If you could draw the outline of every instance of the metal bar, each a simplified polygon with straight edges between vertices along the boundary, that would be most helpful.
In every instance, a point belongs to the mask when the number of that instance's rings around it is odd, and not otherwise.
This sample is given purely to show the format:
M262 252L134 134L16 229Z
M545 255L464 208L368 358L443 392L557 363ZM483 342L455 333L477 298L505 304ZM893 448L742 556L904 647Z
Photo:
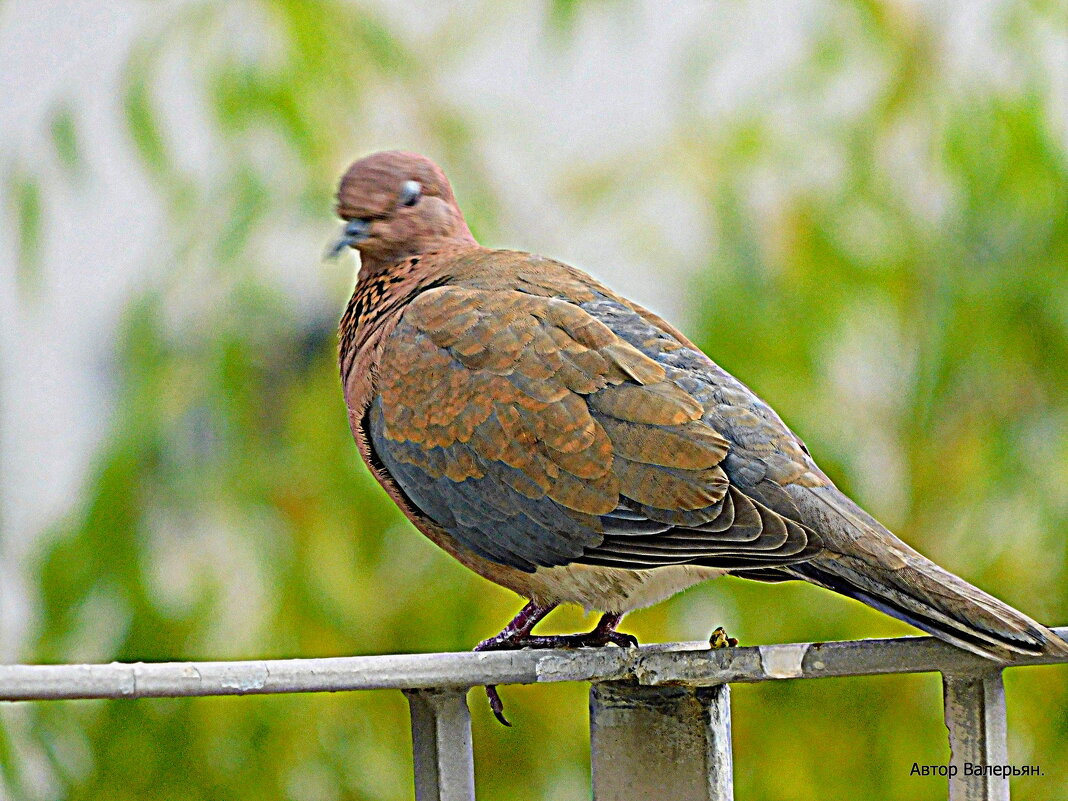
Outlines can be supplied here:
M585 681L604 675L622 678L629 674L628 661L620 658L623 649L607 648L572 651L472 652L221 662L169 663L119 663L80 665L0 665L0 701L73 699L171 697L392 689L468 688L475 685L533 683L540 681Z
M902 637L904 638L792 644L656 653L639 653L634 669L639 682L649 685L663 683L695 685L742 682L757 682L776 679L837 677L859 675L900 674L942 671L961 674L987 672L997 663L931 637ZM1068 663L1068 657L1043 655L1038 657L1017 655L1012 661L997 665L1003 667L1042 664ZM1068 626L1054 629L1061 637L1068 637Z
M1001 768L1008 765L1006 711L1004 688L1001 671L996 670L972 675L943 674L943 689L946 725L948 730L951 750L949 785L949 801L1009 801L1009 778L1004 775L989 775L985 769L994 766Z
M447 689L443 690L416 690L404 692L410 705L412 733L415 793L416 801L475 801L470 714L464 690Z
M678 801L732 801L733 785L730 722L730 691L727 685L708 687L649 687L630 683L596 683L590 690L593 801L652 801L660 798Z
M467 688L473 685L634 679L644 684L714 685L729 682L754 682L777 679L942 671L956 673L978 672L991 667L989 661L926 636L893 639L761 646L710 650L707 643L679 643L645 646L636 650L616 648L369 656L308 659L180 663L119 663L88 665L0 665L0 701L100 698L171 697L391 689ZM1065 663L1066 657L1021 657L1010 665ZM1067 627L1055 631L1068 637Z

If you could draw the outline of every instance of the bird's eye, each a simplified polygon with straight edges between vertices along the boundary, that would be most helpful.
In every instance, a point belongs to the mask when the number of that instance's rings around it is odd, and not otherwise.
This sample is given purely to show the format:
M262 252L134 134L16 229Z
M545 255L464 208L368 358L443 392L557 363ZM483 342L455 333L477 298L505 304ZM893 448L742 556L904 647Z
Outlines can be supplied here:
M399 201L400 205L411 207L415 205L420 199L422 192L422 187L419 182L412 180L408 180L402 186Z

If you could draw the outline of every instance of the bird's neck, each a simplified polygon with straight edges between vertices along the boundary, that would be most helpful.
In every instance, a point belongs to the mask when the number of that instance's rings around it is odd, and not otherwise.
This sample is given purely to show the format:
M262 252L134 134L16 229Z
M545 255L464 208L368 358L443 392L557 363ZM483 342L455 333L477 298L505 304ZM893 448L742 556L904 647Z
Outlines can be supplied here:
M360 253L360 280L385 273L392 274L403 269L411 259L434 261L438 254L481 249L465 223L461 218L452 222L448 231L402 237L400 241L390 240L369 240L357 246Z

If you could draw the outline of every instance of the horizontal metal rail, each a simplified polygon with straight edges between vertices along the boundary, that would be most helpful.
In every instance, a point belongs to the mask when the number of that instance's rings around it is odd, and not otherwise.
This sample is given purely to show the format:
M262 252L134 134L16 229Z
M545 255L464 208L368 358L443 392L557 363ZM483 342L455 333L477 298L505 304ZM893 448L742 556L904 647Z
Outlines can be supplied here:
M214 662L120 663L77 665L0 665L0 701L204 696L395 689L467 688L487 684L519 684L578 681L635 681L645 685L678 684L698 686L783 679L936 672L959 674L984 673L999 665L927 636L712 649L706 642L659 644L630 649L527 650L511 652L473 652ZM1021 657L1000 667L1068 662L1068 658ZM1068 626L1054 630L1063 637L1068 637Z
M794 679L930 672L942 673L946 721L952 757L946 766L925 766L947 777L950 801L1009 801L1009 775L1016 775L1008 761L1003 668L1068 662L1068 657L1024 657L998 664L928 637L907 638L711 649L707 643L672 643L629 649L526 650L514 652L452 653L219 662L123 663L83 665L0 665L0 701L177 697L392 689L405 691L411 708L416 801L473 801L475 787L467 689L479 685L591 681L590 708L593 796L596 801L631 801L668 797L678 801L731 801L733 794L729 684ZM1068 638L1068 626L1054 630Z

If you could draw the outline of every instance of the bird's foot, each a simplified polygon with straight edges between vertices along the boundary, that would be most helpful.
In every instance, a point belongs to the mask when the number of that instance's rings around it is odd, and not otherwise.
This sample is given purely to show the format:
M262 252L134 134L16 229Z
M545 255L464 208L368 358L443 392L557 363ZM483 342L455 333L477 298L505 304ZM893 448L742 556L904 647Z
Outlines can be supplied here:
M482 643L474 650L478 651L499 650L516 650L533 648L552 649L562 648L603 647L611 644L621 647L638 647L638 640L632 635L612 630L606 631L595 629L589 632L565 635L529 635L520 640L514 640L499 644L492 642L493 638Z
M711 649L718 649L738 646L738 639L729 636L723 626L720 626L715 629L710 636L709 642Z
M594 629L588 632L568 635L534 635L530 633L535 623L547 614L551 607L542 612L542 608L529 604L516 619L498 634L481 642L474 650L478 652L500 650L517 650L529 648L559 648L604 647L611 644L621 647L638 647L638 640L632 635L620 632L615 628L622 619L623 614L604 614ZM487 685L485 689L492 712L499 722L506 726L512 725L503 714L503 703L495 685Z
M529 632L534 625L512 626L515 622L498 634L481 642L474 650L478 652L497 650L518 650L528 648L559 648L602 647L612 644L622 647L638 647L638 640L632 635L617 631L616 627L622 619L623 614L604 614L594 629L588 632L565 635L534 635Z

